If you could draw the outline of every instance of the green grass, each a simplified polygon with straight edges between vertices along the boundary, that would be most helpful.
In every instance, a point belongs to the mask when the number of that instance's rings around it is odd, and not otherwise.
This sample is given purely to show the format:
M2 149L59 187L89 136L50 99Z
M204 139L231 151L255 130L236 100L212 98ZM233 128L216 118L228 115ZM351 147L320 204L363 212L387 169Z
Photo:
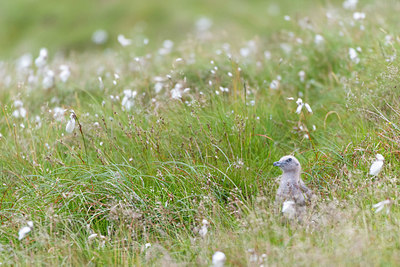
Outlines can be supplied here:
M0 65L0 263L7 265L97 265L209 266L214 251L221 250L227 255L227 266L292 265L310 266L333 265L397 265L399 258L398 162L399 156L399 61L395 56L399 48L397 12L399 3L363 1L356 10L367 13L364 21L353 21L353 12L342 8L340 1L281 1L277 16L270 15L272 2L208 1L196 3L175 0L171 2L102 1L36 2L26 0L0 2L0 55L5 59ZM292 153L299 159L303 168L303 178L319 199L309 210L303 223L284 223L274 203L279 171L271 165L282 156ZM15 59L27 51L36 57L41 46L49 47L48 68L56 72L55 85L48 90L42 87L43 72L33 65L27 69L17 69ZM149 37L150 45L121 47L115 39L120 32L133 39ZM371 178L367 171L377 152L385 157L385 167L378 177ZM90 36L98 27L108 30L111 39L100 48L90 43ZM195 31L195 21L204 14L213 19L214 24L206 35ZM133 108L128 111L121 104L125 89L137 90ZM372 205L387 198L394 201L389 214L373 212ZM171 53L161 56L158 51L165 38L175 41ZM58 76L61 63L70 66L72 74L65 84ZM312 115L304 109L296 115L296 100L299 96L313 108ZM27 237L19 241L17 232L31 220L35 226ZM13 116L16 100L21 100L28 114L24 118ZM177 84L190 89L179 99L171 99L171 92ZM65 132L71 109L76 114L77 122L73 133ZM197 232L204 218L210 222L207 237L201 238ZM349 58L349 48L361 48L358 65ZM66 110L60 122L53 117L55 106ZM279 75L281 79L277 90L268 88ZM316 33L325 37L322 46L314 42ZM143 31L134 27L140 20L148 23ZM160 92L154 90L159 76L164 86ZM247 46L251 51L248 56L241 55L240 49ZM303 82L298 74L302 69L306 75ZM283 19L286 14L291 16L290 22ZM100 86L98 77L102 78L105 87ZM266 50L271 53L270 59L264 56ZM228 88L230 92L221 92L220 87ZM89 241L89 236L94 233L99 235ZM290 46L290 52L285 52L283 46ZM328 20L327 11L334 17Z

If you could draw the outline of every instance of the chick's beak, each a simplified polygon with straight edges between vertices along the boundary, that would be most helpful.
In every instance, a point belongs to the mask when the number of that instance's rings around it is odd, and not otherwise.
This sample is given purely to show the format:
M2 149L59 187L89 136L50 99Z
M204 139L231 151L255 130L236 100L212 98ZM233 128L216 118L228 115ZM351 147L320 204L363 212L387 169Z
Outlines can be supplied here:
M280 165L282 164L278 161L276 162L275 163L274 161L273 166L278 167L282 166Z

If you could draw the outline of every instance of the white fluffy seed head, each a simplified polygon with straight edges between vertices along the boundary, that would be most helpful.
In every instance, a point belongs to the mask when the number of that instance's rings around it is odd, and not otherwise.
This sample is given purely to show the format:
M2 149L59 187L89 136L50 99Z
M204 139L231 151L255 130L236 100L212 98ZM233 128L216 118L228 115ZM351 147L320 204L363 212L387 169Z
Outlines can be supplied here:
M384 158L381 154L377 154L376 157L376 159L372 164L370 168L369 174L375 176L377 176L379 174L383 167L384 163Z
M291 200L287 201L285 201L282 206L282 212L284 213L290 211L291 208L292 210L293 206L294 208L295 202Z
M90 241L94 239L99 235L95 233L88 236L88 241Z
M307 103L303 104L305 105L305 107L309 113L312 113L312 110L309 104Z
M131 39L127 39L124 35L120 34L119 34L117 38L119 43L124 47L128 46L132 44L132 40Z
M375 213L377 213L381 211L386 205L386 213L388 214L390 212L390 208L391 200L387 199L385 200L373 205L373 208L376 208Z
M299 114L300 114L303 107L304 106L303 103L299 103L301 104L298 104L298 106L296 110L296 113Z
M71 133L72 133L75 127L75 117L74 119L73 114L71 114L71 118L68 122L66 126L66 132Z
M225 263L226 259L225 253L218 251L217 252L216 251L212 257L212 266L215 267L223 267Z
M28 226L25 226L20 229L18 234L19 236L18 235L18 240L21 241L23 239L31 232L32 228Z

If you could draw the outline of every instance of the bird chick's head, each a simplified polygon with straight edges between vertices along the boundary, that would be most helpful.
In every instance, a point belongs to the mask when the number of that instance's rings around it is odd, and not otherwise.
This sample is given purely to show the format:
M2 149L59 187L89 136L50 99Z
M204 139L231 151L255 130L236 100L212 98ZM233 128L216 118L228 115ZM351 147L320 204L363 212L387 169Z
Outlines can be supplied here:
M285 172L296 172L300 171L301 167L301 166L298 160L293 156L287 155L289 156L284 156L278 161L273 163L274 166L279 167Z
M376 159L380 161L384 161L384 157L380 154L376 154Z

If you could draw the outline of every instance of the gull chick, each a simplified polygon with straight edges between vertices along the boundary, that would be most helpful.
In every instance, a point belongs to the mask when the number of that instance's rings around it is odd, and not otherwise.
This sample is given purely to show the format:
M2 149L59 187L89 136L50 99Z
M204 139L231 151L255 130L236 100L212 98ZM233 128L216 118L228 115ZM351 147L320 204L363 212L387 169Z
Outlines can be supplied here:
M372 164L370 168L369 174L375 176L377 176L380 172L382 169L384 162L384 157L380 154L376 154L376 159Z
M296 215L298 215L304 210L306 204L306 200L310 200L313 194L311 190L307 187L301 178L301 166L299 162L295 157L289 155L283 157L278 161L273 163L273 165L282 169L283 173L281 177L280 184L276 196L276 203L280 205L283 204L282 211L284 214L289 213L289 215L294 207Z

